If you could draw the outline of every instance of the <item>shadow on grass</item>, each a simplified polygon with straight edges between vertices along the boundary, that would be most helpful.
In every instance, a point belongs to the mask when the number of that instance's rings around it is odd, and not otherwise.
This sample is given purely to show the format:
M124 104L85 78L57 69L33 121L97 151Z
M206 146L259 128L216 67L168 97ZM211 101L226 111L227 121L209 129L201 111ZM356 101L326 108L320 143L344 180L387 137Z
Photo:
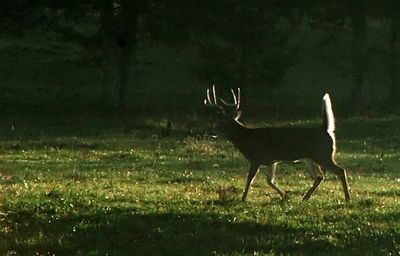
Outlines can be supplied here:
M44 224L29 220L32 216L19 216L16 221L20 222L19 229L1 237L0 250L2 254L32 255L36 253L42 254L71 255L225 255L263 253L277 255L363 255L365 251L370 255L378 254L383 251L390 252L396 249L394 244L400 237L391 235L347 237L343 240L343 244L338 246L320 237L315 237L310 231L292 228L284 225L249 223L234 223L230 220L207 214L197 215L183 215L163 214L143 215L123 210L117 210L95 215L89 215L65 216L55 222Z

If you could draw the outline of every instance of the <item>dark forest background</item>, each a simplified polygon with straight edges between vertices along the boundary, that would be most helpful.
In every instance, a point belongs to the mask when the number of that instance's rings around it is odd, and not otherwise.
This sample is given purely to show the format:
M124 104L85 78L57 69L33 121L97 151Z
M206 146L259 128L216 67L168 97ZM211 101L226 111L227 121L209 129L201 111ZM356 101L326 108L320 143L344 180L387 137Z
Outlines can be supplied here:
M247 1L229 0L0 0L0 255L400 255L400 150L400 74L400 1L356 0L251 0ZM279 164L275 181L288 196L282 200L265 182L266 168L262 168L250 191L247 203L240 202L249 164L236 148L215 129L216 116L202 104L208 87L217 85L217 94L231 103L230 88L240 87L244 124L254 127L317 127L321 125L322 96L327 92L331 95L336 118L337 164L347 170L352 202L344 203L340 181L329 170L316 194L307 203L300 200L313 183L304 164ZM292 133L281 142L288 143ZM258 143L257 148L272 147Z
M7 1L2 0L0 12L0 68L1 80L0 111L8 115L20 114L89 113L99 112L125 116L129 114L185 112L191 114L201 111L206 87L216 83L222 93L228 88L242 87L243 106L247 116L279 117L284 118L293 115L317 115L322 95L327 91L331 94L336 110L343 115L358 113L370 115L392 113L399 108L399 50L400 2L371 0L293 1L200 1L196 0L178 1L153 0L149 1L105 0L62 1L24 0Z

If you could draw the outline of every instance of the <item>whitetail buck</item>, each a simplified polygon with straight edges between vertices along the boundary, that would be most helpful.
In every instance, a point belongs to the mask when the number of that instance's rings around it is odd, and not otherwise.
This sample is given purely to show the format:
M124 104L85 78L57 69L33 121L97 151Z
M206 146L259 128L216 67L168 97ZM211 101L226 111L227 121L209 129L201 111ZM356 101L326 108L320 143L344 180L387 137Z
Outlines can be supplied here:
M330 170L338 176L341 181L346 201L350 201L349 189L348 187L346 171L338 166L334 160L336 148L334 116L329 95L325 94L323 98L323 122L321 127L312 128L284 127L248 128L239 121L241 115L240 106L240 88L237 89L237 95L232 89L233 103L228 103L222 99L216 96L215 85L211 90L207 88L207 97L204 101L205 105L214 107L220 115L219 128L233 144L245 157L250 162L250 166L246 184L241 201L245 201L248 192L253 180L261 165L265 165L269 167L267 175L267 182L282 198L286 195L274 184L274 180L277 164L281 162L293 162L302 161L306 162L314 179L314 183L304 196L303 201L307 201L315 191L324 178L324 174L321 169Z

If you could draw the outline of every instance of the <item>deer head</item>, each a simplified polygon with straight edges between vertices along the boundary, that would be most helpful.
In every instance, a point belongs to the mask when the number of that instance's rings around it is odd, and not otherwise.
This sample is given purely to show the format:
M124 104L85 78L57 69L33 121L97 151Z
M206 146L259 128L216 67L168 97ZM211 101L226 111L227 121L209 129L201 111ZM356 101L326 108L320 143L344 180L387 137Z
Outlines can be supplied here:
M213 90L207 89L207 97L208 98L204 99L204 104L209 107L214 108L218 114L222 116L221 120L229 121L233 120L238 121L241 115L240 104L240 88L237 88L237 95L233 89L231 89L231 91L233 99L233 103L229 103L224 100L221 98L217 98L216 93L216 88L214 84L211 89Z

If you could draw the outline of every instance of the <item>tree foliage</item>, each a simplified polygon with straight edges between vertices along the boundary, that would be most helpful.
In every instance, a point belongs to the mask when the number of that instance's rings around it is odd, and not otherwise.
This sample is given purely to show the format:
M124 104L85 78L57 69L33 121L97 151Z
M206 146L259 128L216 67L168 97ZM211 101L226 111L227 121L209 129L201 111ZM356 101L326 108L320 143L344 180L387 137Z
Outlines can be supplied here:
M197 24L195 38L200 47L200 55L205 59L204 66L198 74L205 81L211 81L229 87L235 87L240 86L245 89L260 88L260 86L273 86L279 84L286 71L294 61L296 49L288 45L288 36L294 23L299 22L295 19L298 14L277 1L252 1L251 4L240 1L217 1L205 7L200 8L202 21Z
M397 14L400 9L400 4L396 1L357 0L345 1L341 0L327 1L306 0L301 2L291 1L228 1L224 0L210 1L190 0L186 1L172 0L136 0L132 1L124 0L59 0L55 1L45 0L21 0L9 1L1 0L0 17L0 29L4 32L19 34L34 26L45 26L50 30L55 30L67 39L83 42L91 41L90 49L101 49L104 68L110 75L104 86L106 95L110 95L116 108L126 109L126 95L128 87L137 86L130 79L130 67L135 64L135 54L137 47L160 43L178 47L188 44L197 48L204 64L195 71L199 79L207 83L217 83L222 86L231 87L241 86L246 96L246 89L272 88L281 84L287 70L296 63L297 46L290 42L291 35L298 27L305 26L322 31L328 37L340 31L350 31L353 35L353 44L352 48L353 100L357 98L360 103L368 103L368 70L369 52L368 39L369 33L368 26L374 22L386 24L391 34L386 51L388 51L392 92L399 91L397 72L397 36L400 26L400 19ZM97 28L97 32L90 35L76 31L76 25L89 24Z

